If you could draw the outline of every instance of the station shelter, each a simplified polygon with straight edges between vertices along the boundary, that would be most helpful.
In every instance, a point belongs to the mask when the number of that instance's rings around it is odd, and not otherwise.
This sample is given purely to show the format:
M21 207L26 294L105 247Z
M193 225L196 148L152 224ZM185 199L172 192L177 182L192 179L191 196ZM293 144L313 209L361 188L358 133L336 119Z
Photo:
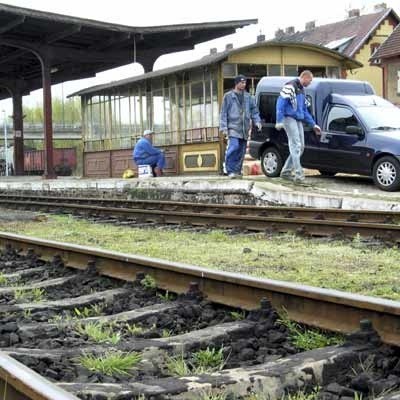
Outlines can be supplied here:
M132 150L145 129L153 129L155 133L153 141L155 145L164 148L167 162L166 175L202 173L215 174L221 173L225 149L225 143L219 132L219 112L224 93L234 87L234 77L238 74L244 74L248 79L248 91L254 94L257 83L264 76L297 76L303 69L309 69L317 76L333 78L340 78L344 72L361 67L361 63L337 51L313 44L267 41L260 35L255 44L235 49L229 44L221 53L212 48L209 54L198 60L181 65L146 73L126 79L84 89L69 96L81 96L82 111L83 161L84 170L83 175L87 177L120 177L127 168L136 169L132 157Z

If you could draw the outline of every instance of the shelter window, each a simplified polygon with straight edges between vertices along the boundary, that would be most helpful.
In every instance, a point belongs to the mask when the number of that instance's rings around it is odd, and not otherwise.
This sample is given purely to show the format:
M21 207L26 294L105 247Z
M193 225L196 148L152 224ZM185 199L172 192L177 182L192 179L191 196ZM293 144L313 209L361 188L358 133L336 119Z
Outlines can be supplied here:
M120 98L120 131L122 136L127 136L130 134L131 128L131 115L130 98L128 97L124 97Z
M247 77L263 77L267 75L267 66L263 64L238 64L238 73L241 74L245 75Z
M157 90L152 93L153 111L153 128L155 132L164 132L165 130L164 122L165 118L164 102L163 91L161 90Z
M285 65L284 68L284 75L287 76L297 76L298 74L298 69L297 65Z
M191 93L192 115L192 128L201 128L205 122L204 113L205 113L204 106L204 95L203 82L198 82L191 85Z
M237 74L236 64L230 63L224 63L223 66L223 76L226 77L235 77Z
M279 96L278 94L263 94L260 96L259 103L259 111L261 119L266 123L270 123L275 124L276 120L276 103Z
M327 69L327 77L330 78L339 79L340 77L340 72L339 67L333 66L328 66Z
M268 76L281 76L281 65L279 64L272 64L267 66L268 72Z

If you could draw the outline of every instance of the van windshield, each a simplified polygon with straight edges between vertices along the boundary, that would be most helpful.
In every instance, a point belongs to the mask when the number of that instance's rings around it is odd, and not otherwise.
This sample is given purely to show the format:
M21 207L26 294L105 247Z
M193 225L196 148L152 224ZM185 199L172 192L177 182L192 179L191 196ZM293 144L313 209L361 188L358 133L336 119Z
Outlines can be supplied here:
M375 107L368 106L364 107L360 107L357 109L368 128L368 130L391 130L400 129L400 108L394 107Z

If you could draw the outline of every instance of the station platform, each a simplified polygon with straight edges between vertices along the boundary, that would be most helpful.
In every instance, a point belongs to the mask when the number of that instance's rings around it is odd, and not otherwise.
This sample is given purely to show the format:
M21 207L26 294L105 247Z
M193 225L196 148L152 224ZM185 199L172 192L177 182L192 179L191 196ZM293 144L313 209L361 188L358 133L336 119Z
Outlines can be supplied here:
M0 192L9 191L13 192L26 191L33 191L39 194L49 194L53 192L58 194L107 196L116 195L132 198L185 201L197 201L205 203L247 204L266 205L276 205L363 210L400 211L400 192L388 192L382 191L375 186L370 178L351 175L340 174L331 178L323 177L312 171L307 171L306 178L307 186L300 186L288 181L277 178L268 178L262 175L246 176L241 179L231 179L225 176L180 176L142 179L125 179L117 178L93 179L74 177L64 177L48 180L38 176L20 176L0 177Z

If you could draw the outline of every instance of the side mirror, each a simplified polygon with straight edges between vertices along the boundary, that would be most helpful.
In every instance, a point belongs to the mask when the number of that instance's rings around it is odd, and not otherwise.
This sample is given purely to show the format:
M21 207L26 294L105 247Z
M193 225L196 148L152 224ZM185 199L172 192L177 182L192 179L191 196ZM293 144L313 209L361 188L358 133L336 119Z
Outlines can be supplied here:
M363 131L361 127L356 125L348 125L350 126L346 126L345 132L349 134L354 134L358 136L363 136Z

